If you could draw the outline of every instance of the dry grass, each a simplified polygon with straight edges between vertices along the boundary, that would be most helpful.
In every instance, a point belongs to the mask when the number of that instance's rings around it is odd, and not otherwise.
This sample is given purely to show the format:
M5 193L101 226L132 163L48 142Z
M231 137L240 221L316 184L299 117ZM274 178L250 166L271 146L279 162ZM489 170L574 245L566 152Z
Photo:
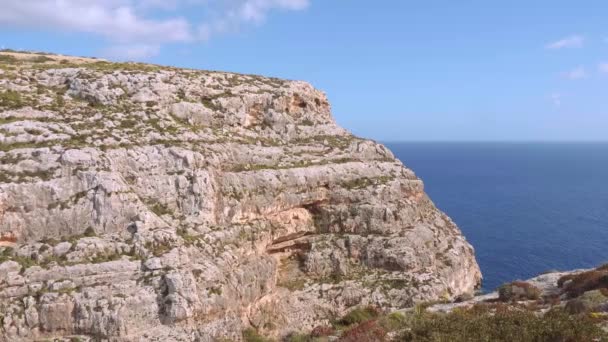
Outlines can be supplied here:
M605 265L593 270L575 274L565 275L558 280L558 285L569 298L575 298L588 291L597 289L608 288L608 267Z

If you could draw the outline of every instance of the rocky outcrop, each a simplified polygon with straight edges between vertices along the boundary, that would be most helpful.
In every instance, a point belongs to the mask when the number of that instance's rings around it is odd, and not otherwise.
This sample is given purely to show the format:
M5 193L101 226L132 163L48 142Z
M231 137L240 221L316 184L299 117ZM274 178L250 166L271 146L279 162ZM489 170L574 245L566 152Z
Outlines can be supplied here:
M482 279L472 249L453 222L435 207L424 191L422 182L381 144L353 136L334 122L326 96L306 83L255 76L79 59L77 63L63 56L0 55L0 342L72 336L118 341L169 340L240 340L242 330L251 326L268 335L283 336L291 332L309 330L359 304L395 309L438 298L450 299L473 291Z
M594 319L594 322L604 330L608 332L608 263L593 269L582 269L562 272L558 271L551 271L524 281L516 281L502 285L497 291L453 302L432 304L426 310L437 313L450 313L456 309L467 310L475 306L482 307L489 307L499 305L512 310L524 310L533 312L537 315L541 316L547 313L562 310L573 316L577 315L588 316ZM408 312L412 309L405 309L400 312Z

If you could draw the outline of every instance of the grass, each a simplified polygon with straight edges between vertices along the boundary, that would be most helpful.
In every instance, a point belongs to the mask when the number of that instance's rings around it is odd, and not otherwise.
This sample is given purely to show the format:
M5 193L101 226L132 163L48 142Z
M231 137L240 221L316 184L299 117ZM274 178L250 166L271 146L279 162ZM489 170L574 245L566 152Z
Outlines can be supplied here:
M366 188L373 185L378 185L385 184L390 181L394 179L394 177L386 176L379 176L381 177L369 178L359 178L343 182L339 185L344 188L350 190L354 190Z
M15 255L13 249L5 247L4 249L0 251L0 264L1 264L7 261L14 261L18 263L21 267L21 274L28 268L39 264L34 259L26 257Z
M119 125L119 128L124 129L131 129L135 127L138 123L136 120L132 119L124 119L126 120L122 120Z
M154 242L148 241L150 242L146 242L145 247L148 250L156 257L159 257L168 252L173 248L171 244L166 242Z
M374 307L362 307L352 310L340 319L336 320L333 327L318 327L308 334L294 333L285 341L294 342L328 341L327 336L333 336L328 340L344 342L375 342L390 341L417 342L499 342L503 341L568 342L608 341L608 333L597 324L606 318L600 315L594 315L585 310L581 313L571 314L561 306L554 307L542 315L525 307L520 307L504 303L494 303L490 304L478 304L470 308L458 308L449 313L431 313L423 309L405 313L396 312L388 314L382 314ZM603 296L598 289L596 296Z
M11 90L6 90L5 92L1 93L0 94L0 107L4 107L10 109L17 109L23 107L24 105L22 98L19 92L18 92Z
M0 54L0 63L15 63L19 60L13 56L9 55Z
M171 211L165 204L158 202L150 204L150 210L158 216L169 215L173 213Z
M399 335L397 341L434 342L448 341L453 342L488 341L566 341L571 342L606 341L608 335L587 316L570 315L560 308L555 308L541 317L532 312L512 308L505 305L498 305L493 309L488 306L476 306L467 310L456 310L448 314L423 313L412 320L408 329Z
M252 328L248 328L242 332L243 341L248 342L273 342L273 340L266 338L259 334L258 333L255 329Z
M277 285L288 289L293 292L294 291L303 290L305 287L307 280L304 278L298 278L294 279L290 279L286 281L278 283Z
M338 321L338 324L344 326L349 326L371 320L378 317L380 313L377 308L371 307L361 307L354 309L348 313Z
M43 63L47 62L54 61L54 59L41 55L30 58L30 59L26 60L29 62L36 63Z

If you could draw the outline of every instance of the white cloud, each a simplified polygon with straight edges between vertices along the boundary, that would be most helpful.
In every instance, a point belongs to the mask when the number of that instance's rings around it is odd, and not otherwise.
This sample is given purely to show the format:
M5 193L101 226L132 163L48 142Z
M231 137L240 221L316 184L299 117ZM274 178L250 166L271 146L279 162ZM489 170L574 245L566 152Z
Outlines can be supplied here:
M572 35L567 37L566 37L557 41L550 43L545 46L548 49L553 49L574 48L579 48L583 47L586 38L580 35Z
M244 24L258 24L264 21L270 11L277 10L286 10L295 11L307 8L311 0L86 0L0 0L0 26L51 30L90 34L105 38L112 45L104 51L111 55L137 59L159 53L161 45L171 43L189 43L208 39L214 36L239 29ZM194 21L185 17L181 13L191 13L202 19Z
M238 30L242 24L260 24L266 19L267 13L274 9L291 10L293 11L306 9L310 5L310 0L241 0L239 1L231 1L232 6L225 7L221 14L206 22L201 23L197 28L198 38L205 40L215 35L221 34Z
M598 66L599 71L602 73L608 73L608 62L603 62L605 63L600 63Z
M562 73L562 76L568 79L574 80L583 79L587 77L587 72L585 68L586 67L580 66L569 71Z

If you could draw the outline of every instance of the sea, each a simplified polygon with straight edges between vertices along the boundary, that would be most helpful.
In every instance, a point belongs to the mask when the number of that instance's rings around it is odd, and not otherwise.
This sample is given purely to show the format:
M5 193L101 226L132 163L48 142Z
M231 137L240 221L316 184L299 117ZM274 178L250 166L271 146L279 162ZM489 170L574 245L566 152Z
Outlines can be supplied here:
M386 143L393 153L425 182L425 190L437 207L447 213L458 225L469 242L474 246L477 259L483 273L483 291L490 291L507 282L520 279L527 279L548 271L595 267L608 262L608 143Z

